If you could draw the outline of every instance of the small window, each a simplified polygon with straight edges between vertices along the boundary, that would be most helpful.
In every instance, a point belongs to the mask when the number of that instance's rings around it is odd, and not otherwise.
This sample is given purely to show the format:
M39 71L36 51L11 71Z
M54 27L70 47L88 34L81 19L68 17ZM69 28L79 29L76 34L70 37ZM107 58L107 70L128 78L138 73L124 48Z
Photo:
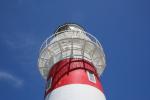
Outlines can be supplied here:
M46 90L49 90L51 88L52 78L51 78L47 81L47 85Z
M96 83L95 74L94 76L93 72L87 71L89 81L94 82L92 83Z

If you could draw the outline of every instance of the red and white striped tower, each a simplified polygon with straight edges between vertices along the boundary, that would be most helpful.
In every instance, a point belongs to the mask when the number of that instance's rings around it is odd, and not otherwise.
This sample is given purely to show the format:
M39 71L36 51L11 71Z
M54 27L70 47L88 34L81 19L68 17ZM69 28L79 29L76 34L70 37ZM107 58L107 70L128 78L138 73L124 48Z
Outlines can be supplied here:
M39 60L39 69L42 75L47 81L45 93L45 100L106 100L105 96L104 95L101 83L99 79L99 77L103 71L105 67L105 58L102 47L98 40L95 37L88 33L84 31L84 29L78 25L74 24L65 24L61 26L60 26L53 35L46 39L41 48L39 57L38 62Z

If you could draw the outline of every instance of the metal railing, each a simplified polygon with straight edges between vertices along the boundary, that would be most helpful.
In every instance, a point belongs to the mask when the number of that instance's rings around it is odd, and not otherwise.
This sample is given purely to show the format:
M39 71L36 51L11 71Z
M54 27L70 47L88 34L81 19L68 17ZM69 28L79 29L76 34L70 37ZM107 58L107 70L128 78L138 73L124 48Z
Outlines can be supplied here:
M75 31L71 30L67 30L65 31L57 32L58 35L61 34L69 32L69 33L72 32L72 34L80 33L84 33L91 41L92 42L100 47L101 51L103 51L103 49L101 43L92 35L91 34L84 31ZM52 35L46 39L43 43L40 48L40 51L39 52L41 53L43 49L47 47L49 44L50 46L51 41L57 36L54 34ZM103 55L105 56L104 53Z

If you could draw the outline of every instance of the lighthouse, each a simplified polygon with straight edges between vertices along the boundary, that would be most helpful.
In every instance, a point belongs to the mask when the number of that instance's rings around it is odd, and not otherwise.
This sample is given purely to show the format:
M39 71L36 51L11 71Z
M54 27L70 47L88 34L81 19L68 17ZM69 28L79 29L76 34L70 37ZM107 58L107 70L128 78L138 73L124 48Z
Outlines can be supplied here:
M70 23L59 26L53 34L44 41L40 49L40 52L38 60L38 64L40 72L43 77L46 81L45 92L45 100L106 100L100 79L100 75L101 75L105 68L105 56L103 50L103 49L100 43L94 36L87 32L86 32L84 28L76 24L71 24Z

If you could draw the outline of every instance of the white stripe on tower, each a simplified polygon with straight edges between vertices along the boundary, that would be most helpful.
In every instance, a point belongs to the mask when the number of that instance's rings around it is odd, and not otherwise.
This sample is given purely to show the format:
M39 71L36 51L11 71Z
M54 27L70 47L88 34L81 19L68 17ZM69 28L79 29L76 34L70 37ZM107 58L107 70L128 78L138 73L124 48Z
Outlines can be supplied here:
M66 85L58 88L54 90L49 94L48 95L46 98L46 100L106 100L105 96L104 96L103 92L102 92L98 89L92 86L83 84L73 84L69 85Z

